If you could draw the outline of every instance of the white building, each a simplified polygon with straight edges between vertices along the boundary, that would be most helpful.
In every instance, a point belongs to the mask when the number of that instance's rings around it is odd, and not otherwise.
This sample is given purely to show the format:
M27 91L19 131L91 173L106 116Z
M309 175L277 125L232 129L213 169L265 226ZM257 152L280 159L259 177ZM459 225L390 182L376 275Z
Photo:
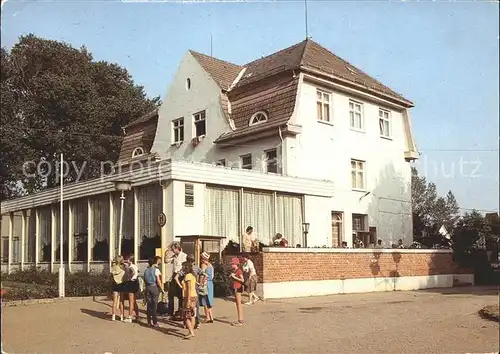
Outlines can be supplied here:
M102 262L107 263L116 246L119 200L111 180L130 179L134 188L126 196L124 234L130 242L123 248L146 256L150 251L141 252L142 240L149 240L149 248L164 246L180 235L199 234L221 235L236 241L247 226L253 225L261 242L268 244L275 233L280 232L293 244L305 244L301 224L310 223L307 246L338 247L343 240L351 245L355 234L367 245L379 238L388 246L401 238L406 244L412 241L410 162L419 157L411 132L410 109L414 106L411 102L311 40L306 40L289 48L241 66L191 51L185 55L160 108L125 127L126 132L115 175L67 186L65 210L67 214L64 233L68 246L67 254L74 264ZM58 191L48 190L37 194L1 203L2 224L20 214L21 227L7 227L6 254L10 269L17 264L55 262L58 236ZM167 216L167 224L161 229L156 223L156 215L163 211ZM48 255L41 254L42 245L50 245ZM11 243L19 239L20 247ZM15 249L21 250L14 260ZM100 241L101 251L95 251Z

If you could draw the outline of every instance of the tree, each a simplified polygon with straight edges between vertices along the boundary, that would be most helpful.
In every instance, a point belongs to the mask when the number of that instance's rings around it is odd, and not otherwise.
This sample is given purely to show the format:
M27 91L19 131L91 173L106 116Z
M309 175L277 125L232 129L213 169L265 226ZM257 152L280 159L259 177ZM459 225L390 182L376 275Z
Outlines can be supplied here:
M420 237L423 231L433 234L437 233L443 224L448 232L452 232L459 217L459 208L457 200L450 190L445 197L439 197L437 193L437 189L435 184L427 181L425 177L419 176L416 168L412 166L412 177L411 181L412 195L413 225L414 236Z
M65 43L39 38L33 35L21 36L18 43L14 45L10 53L5 52L11 73L7 92L14 102L12 112L6 112L4 120L9 120L8 127L17 129L19 137L12 132L10 141L1 143L13 145L9 151L16 153L21 151L36 164L43 161L36 176L30 177L25 174L19 179L15 172L22 169L22 164L16 161L2 170L2 178L9 182L8 178L21 182L27 193L57 185L56 166L60 153L64 153L65 160L73 162L79 169L84 167L81 180L100 176L100 161L116 161L122 140L122 127L131 121L155 109L160 103L159 98L147 99L143 87L135 85L127 71L118 65L102 61L96 62L84 46L78 50ZM78 170L71 168L66 181L75 181L78 176ZM27 170L28 174L36 171L33 164ZM2 105L2 124L4 119L3 104ZM2 85L2 97L5 89Z
M20 148L23 140L23 135L15 116L16 108L16 101L11 87L12 83L12 72L10 60L8 53L2 48L0 53L1 57L1 73L0 77L2 98L1 96L0 128L0 171L1 199L9 198L17 196L21 193L20 187L18 183L22 178L22 171L21 167L25 157L27 156L26 150Z

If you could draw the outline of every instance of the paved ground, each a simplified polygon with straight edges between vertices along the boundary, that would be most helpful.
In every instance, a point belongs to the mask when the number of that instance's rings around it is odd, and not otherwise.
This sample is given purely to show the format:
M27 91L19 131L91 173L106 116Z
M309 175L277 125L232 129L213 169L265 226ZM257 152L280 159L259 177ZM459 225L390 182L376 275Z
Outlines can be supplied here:
M110 309L109 304L88 300L50 304L3 308L2 339L5 351L10 354L21 353L102 353L142 353L260 353L420 353L499 353L499 324L477 317L477 311L486 305L498 303L498 291L493 288L457 288L448 290L436 291L377 293L269 301L245 308L246 326L233 328L229 324L235 317L234 303L219 299L213 311L219 322L202 326L194 339L187 341L181 338L185 330L162 320L161 329L156 331L139 324L128 324L110 321L103 315Z

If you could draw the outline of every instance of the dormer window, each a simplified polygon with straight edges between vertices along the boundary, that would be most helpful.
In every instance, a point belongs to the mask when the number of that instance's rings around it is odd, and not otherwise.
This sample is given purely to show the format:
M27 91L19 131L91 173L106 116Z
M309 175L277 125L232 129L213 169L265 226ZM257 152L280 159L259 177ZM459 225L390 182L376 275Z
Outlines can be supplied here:
M140 156L144 154L144 149L142 147L138 147L134 149L132 155L133 158L136 157Z
M251 126L267 122L268 118L267 114L263 111L260 111L256 113L252 115L252 116L250 119L249 126Z

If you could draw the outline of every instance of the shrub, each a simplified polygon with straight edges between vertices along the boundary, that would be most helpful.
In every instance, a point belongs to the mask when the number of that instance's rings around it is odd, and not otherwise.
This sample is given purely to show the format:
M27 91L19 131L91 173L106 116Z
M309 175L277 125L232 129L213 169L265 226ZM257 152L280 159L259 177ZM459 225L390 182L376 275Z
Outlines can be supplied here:
M33 267L24 271L19 270L15 271L10 274L2 274L2 280L11 282L20 283L30 284L45 285L53 285L57 286L58 282L58 274L49 272L49 271L38 268Z
M71 297L98 296L107 296L111 291L111 279L109 275L105 273L94 273L92 272L88 273L84 271L81 271L67 275L65 281L65 290L66 296Z
M2 274L2 287L6 289L5 300L24 300L31 299L52 298L58 296L58 274L43 270L33 268L28 270L14 272L10 274ZM99 296L105 296L111 293L111 277L106 273L97 273L80 271L72 274L66 274L65 285L65 296L70 297Z
M230 277L231 271L230 266L221 262L217 262L213 264L214 270L214 277L213 281L214 285L214 297L225 297L232 294L231 285L232 282Z

